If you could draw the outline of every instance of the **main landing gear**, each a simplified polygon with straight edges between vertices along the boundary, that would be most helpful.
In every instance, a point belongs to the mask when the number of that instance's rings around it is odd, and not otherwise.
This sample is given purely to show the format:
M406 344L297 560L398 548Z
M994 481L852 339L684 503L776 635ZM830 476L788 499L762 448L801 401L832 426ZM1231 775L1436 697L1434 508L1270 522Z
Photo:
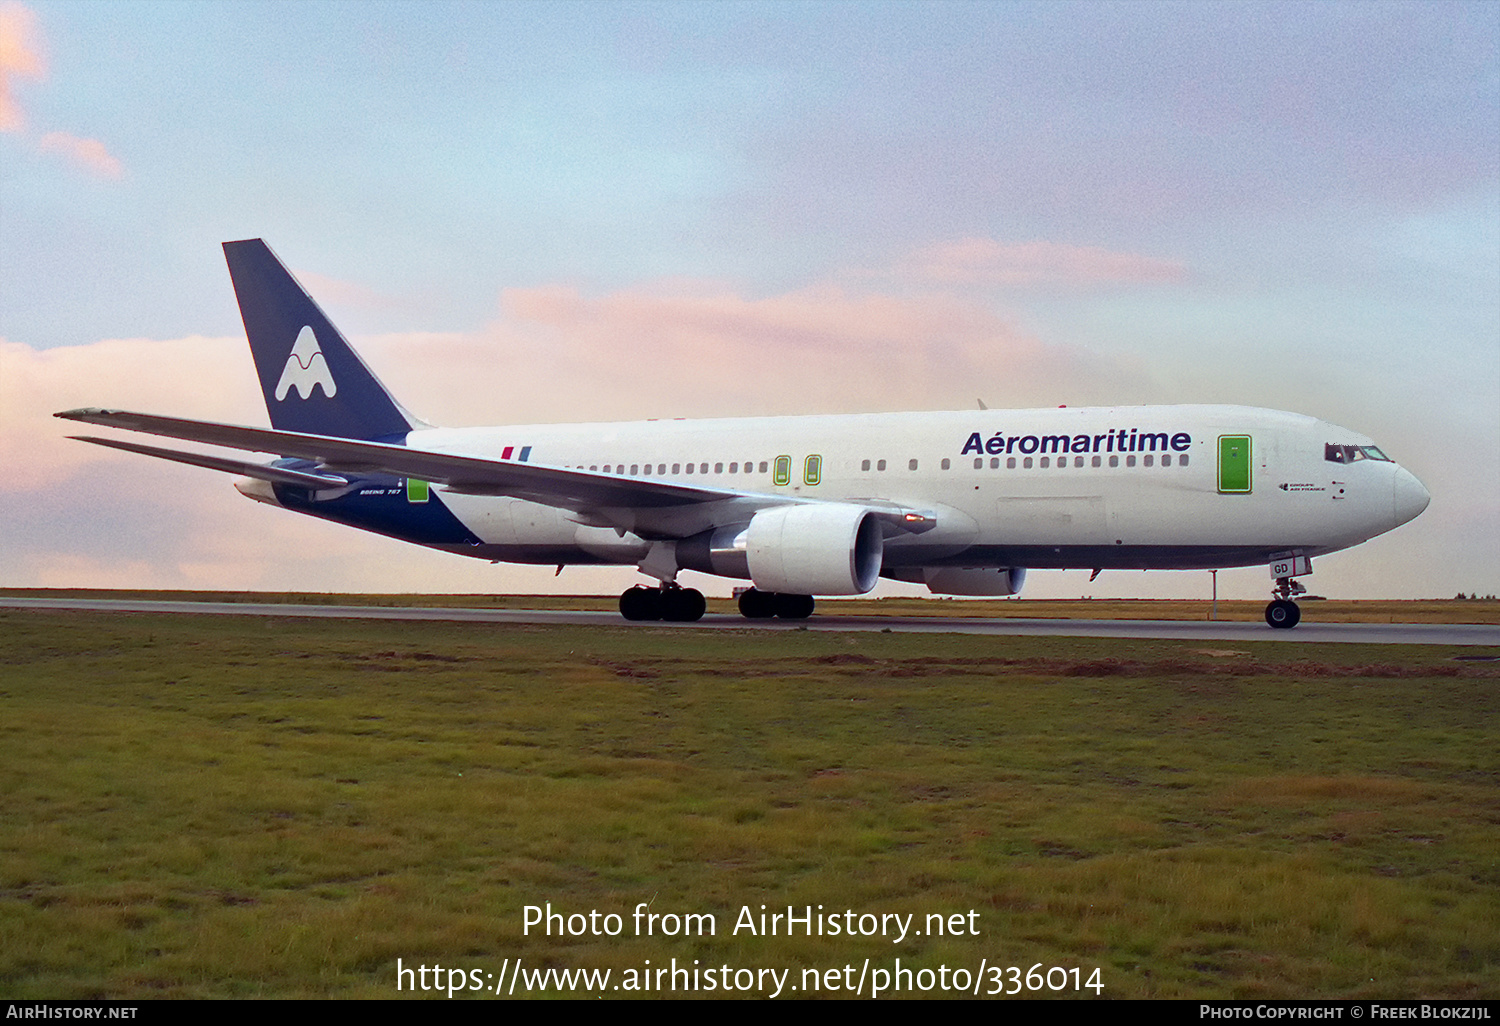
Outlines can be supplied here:
M741 614L749 619L765 619L775 617L786 619L807 619L814 611L814 600L811 596L763 592L751 587L739 594L738 603Z
M703 594L695 589L681 587L675 584L665 583L659 588L638 585L622 593L619 602L620 613L626 619L632 621L696 622L704 615L706 604Z
M1273 593L1279 597L1269 603L1264 613L1267 624L1273 628L1288 629L1296 627L1300 620L1300 607L1292 600L1292 596L1305 593L1306 588L1290 577L1277 578L1277 584Z

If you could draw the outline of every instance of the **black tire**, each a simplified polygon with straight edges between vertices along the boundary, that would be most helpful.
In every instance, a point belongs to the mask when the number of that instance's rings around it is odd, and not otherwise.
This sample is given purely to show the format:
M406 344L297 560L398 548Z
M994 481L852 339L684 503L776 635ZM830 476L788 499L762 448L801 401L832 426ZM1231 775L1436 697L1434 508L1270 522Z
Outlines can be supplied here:
M635 586L621 594L619 604L620 614L629 621L653 621L662 619L663 607L660 590L641 586Z
M1278 598L1267 605L1265 612L1265 620L1270 627L1280 629L1290 629L1296 627L1300 621L1300 609L1295 602Z
M775 599L775 616L784 619L805 619L811 616L814 610L815 604L812 596L800 595L776 594Z
M741 593L738 600L739 610L744 617L752 619L764 619L776 616L775 595L752 588Z
M690 589L669 589L661 592L661 619L673 622L695 622L702 617L706 609L706 601L700 591Z

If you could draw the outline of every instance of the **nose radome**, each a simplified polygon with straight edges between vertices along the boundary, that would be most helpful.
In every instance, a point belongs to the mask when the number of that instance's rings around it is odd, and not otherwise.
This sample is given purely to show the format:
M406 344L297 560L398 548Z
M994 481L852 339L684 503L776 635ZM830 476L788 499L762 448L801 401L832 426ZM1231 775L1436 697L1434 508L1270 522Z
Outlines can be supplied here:
M1393 526L1399 526L1412 520L1426 509L1430 501L1430 493L1415 476L1403 468L1398 467L1393 478Z

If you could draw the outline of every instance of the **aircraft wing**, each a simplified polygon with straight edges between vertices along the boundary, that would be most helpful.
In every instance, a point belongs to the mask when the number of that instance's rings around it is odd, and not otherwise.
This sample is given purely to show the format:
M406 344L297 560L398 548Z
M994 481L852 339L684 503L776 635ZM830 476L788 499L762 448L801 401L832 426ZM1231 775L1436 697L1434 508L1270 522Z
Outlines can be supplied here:
M426 451L412 446L158 416L117 410L84 408L54 414L63 419L215 445L317 461L319 470L308 473L92 438L83 440L187 463L285 483L328 488L339 473L377 472L431 482L456 493L512 497L572 511L578 523L614 527L665 537L683 537L702 530L747 519L755 510L808 500L447 453ZM921 532L935 525L928 514L872 501L869 508L894 531Z

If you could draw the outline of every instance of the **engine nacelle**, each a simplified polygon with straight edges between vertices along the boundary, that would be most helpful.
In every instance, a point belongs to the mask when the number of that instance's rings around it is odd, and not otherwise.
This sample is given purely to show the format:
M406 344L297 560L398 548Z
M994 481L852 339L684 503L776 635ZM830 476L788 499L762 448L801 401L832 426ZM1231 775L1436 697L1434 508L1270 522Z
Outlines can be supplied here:
M883 536L880 523L866 508L843 504L808 504L776 507L756 512L745 532L744 541L748 573L758 591L804 595L850 595L868 593L878 580L883 554Z
M1026 568L982 568L926 567L922 572L925 583L932 593L942 595L969 596L1003 596L1019 594L1024 584L1026 573Z

